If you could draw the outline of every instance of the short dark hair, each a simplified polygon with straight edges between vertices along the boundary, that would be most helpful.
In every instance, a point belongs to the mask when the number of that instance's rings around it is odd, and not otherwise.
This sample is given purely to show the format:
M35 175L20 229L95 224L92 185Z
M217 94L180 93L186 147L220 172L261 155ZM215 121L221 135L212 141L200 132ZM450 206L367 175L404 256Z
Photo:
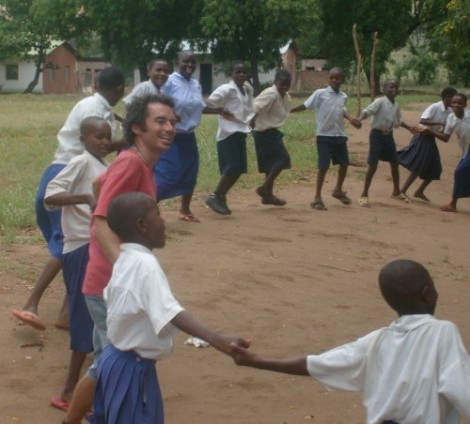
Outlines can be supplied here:
M457 90L454 87L448 86L449 87L445 87L441 92L441 98L443 99L447 97L452 97L457 94Z
M153 94L142 97L136 97L129 105L127 109L126 116L122 125L124 137L128 144L133 145L134 143L135 135L132 130L132 126L138 124L141 128L145 128L145 121L148 115L148 105L151 103L157 103L165 105L173 109L175 104L171 98L162 94Z
M149 72L152 69L155 64L155 63L160 62L168 64L167 60L163 58L153 58L148 62L147 69Z
M383 86L383 90L384 92L391 83L396 83L398 87L398 80L393 78L390 79L388 79L384 82Z
M99 123L105 123L109 125L109 122L102 118L97 116L90 116L83 119L80 124L80 134L83 135L89 130L89 128Z
M274 79L274 82L276 82L280 80L287 80L291 81L292 78L290 72L284 69L280 69L276 71Z
M128 192L116 196L110 203L106 219L109 227L113 232L117 234L120 239L125 242L131 239L135 233L137 221L145 217L149 211L156 206L156 200L147 194L140 192Z
M109 90L125 84L125 80L124 75L121 70L113 66L105 68L101 70L98 76L98 87L103 90Z

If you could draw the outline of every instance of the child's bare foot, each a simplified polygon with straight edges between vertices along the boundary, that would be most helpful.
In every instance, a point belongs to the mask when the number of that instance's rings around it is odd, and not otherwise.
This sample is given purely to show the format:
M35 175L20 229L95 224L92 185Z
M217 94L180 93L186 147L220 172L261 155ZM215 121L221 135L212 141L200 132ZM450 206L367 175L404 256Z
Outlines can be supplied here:
M457 212L457 210L454 206L450 204L447 204L440 207L440 210L446 212Z
M393 193L391 197L396 200L400 200L405 202L406 203L411 203L411 201L407 195L403 193L396 193L398 194Z
M426 202L430 202L430 199L425 196L423 192L415 192L413 196L414 197L422 200Z

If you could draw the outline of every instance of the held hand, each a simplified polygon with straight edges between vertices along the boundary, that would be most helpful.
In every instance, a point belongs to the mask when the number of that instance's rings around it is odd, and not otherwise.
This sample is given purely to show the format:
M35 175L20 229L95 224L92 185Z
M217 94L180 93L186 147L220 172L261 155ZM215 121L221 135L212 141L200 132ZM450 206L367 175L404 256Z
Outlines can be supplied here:
M222 108L219 114L224 118L227 119L234 119L234 117L233 113L228 110L224 108Z
M427 127L421 128L416 126L412 126L408 128L413 135L415 135L419 133L426 133L426 129L427 131L428 129Z
M90 208L90 211L93 212L95 210L97 202L96 203L96 199L94 195L90 195L87 202Z
M235 345L233 345L232 348L233 349L232 358L235 363L240 366L253 366L257 357L255 353L251 352L246 348L241 346Z
M213 347L222 352L228 355L233 357L235 348L238 347L247 349L250 345L250 341L244 339L239 337L230 335L222 334L218 334L216 338L212 342Z
M351 123L355 128L360 129L362 125L361 121L357 118L352 118L351 121Z

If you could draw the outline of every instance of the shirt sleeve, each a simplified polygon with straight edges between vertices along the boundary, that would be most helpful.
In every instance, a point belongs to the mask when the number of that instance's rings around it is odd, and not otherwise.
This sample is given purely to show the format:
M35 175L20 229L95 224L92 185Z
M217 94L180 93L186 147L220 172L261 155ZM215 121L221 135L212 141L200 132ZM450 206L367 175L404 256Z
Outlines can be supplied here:
M269 108L275 101L277 96L276 92L269 90L265 90L256 97L253 102L254 112L257 113L265 109L269 109Z
M215 90L213 92L209 97L207 100L206 105L210 107L223 107L225 103L225 99L228 93L227 89L226 91L225 85L221 85Z
M368 117L377 113L379 110L381 106L381 98L375 100L364 109L363 111L366 115Z
M317 89L304 103L305 108L308 109L313 109L317 107L318 107L319 101L319 93L320 93Z

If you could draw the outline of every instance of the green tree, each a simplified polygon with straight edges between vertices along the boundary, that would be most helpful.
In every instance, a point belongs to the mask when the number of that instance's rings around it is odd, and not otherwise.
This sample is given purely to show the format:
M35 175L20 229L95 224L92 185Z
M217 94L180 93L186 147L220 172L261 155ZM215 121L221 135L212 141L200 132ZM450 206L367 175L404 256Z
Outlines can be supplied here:
M258 67L270 68L279 64L280 56L279 49L290 41L300 35L302 30L311 20L315 10L314 0L305 0L301 1L293 0L204 0L203 15L201 19L202 31L211 41L212 51L216 59L225 61L237 59L247 61L250 67L255 91L259 91L259 84Z

